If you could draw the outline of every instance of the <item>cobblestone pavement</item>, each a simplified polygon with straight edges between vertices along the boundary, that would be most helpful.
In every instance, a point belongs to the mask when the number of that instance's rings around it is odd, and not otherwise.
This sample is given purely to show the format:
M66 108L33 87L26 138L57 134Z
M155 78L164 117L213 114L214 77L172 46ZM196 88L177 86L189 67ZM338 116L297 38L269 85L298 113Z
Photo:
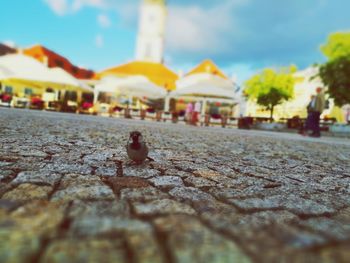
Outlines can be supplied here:
M178 125L21 110L0 109L0 262L219 262L350 262L350 141L331 138L311 139L294 135L215 128L200 128ZM150 148L150 156L156 160L136 167L126 157L125 146L129 132L134 129L141 130Z

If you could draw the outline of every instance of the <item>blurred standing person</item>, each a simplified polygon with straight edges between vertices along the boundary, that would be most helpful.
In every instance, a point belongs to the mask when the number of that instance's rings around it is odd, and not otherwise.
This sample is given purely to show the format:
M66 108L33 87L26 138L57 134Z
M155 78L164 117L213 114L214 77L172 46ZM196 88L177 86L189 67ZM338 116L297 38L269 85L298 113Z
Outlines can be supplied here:
M197 126L197 122L198 122L200 118L201 109L202 105L201 107L201 102L197 101L194 106L194 110L192 120L193 125Z
M318 87L316 90L317 95L316 96L314 101L315 101L312 113L312 119L311 117L312 123L312 129L313 131L311 135L309 136L313 137L317 137L317 138L321 136L320 129L320 117L325 108L325 96L322 88Z
M186 121L187 124L191 124L192 120L193 109L193 105L192 102L189 102L186 107L185 115Z
M169 110L171 114L172 118L172 122L175 123L179 122L178 121L178 114L176 110L176 100L173 98L171 98L169 104Z
M311 94L310 101L307 106L307 117L304 124L302 125L301 126L299 132L302 135L307 135L308 130L311 130L312 128L312 112L314 111L316 96Z

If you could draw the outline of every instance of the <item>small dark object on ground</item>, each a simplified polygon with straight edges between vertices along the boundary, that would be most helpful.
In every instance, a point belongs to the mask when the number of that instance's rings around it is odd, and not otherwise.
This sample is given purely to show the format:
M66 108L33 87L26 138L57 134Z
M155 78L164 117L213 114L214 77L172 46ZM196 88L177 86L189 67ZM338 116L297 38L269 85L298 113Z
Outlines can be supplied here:
M143 138L142 134L138 131L134 131L130 133L130 136L126 147L128 156L131 160L138 164L142 163L147 159L154 161L152 158L148 157L148 148L146 144L143 140Z

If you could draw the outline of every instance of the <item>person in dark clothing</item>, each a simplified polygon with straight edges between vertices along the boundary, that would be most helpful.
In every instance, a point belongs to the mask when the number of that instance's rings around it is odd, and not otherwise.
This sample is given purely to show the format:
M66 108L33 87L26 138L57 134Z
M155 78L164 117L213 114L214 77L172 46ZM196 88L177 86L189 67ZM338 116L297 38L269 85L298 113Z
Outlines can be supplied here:
M299 133L300 134L304 136L308 134L306 133L310 130L312 130L312 116L313 118L312 112L315 110L313 109L315 102L316 96L314 95L312 95L310 99L310 101L308 105L307 106L307 117L304 124L302 124L300 128Z
M311 119L312 127L312 134L309 136L313 137L317 137L317 138L321 136L320 129L320 117L323 112L325 108L325 96L322 88L318 87L316 90L317 95L315 97L311 115L312 115Z

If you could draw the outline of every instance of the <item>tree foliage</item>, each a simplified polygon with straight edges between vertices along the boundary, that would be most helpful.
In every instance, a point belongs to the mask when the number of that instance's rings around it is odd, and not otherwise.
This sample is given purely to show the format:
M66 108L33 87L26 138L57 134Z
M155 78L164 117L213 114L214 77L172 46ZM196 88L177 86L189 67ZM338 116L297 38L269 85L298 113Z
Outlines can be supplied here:
M255 75L245 82L245 87L244 92L248 99L254 100L260 105L265 106L267 110L270 110L270 117L273 118L273 111L275 106L280 104L284 101L286 101L292 98L294 94L295 79L292 74L296 71L296 66L290 66L292 67L280 69L278 72L272 69L265 69L259 74Z
M319 74L321 78L323 83L328 87L328 92L329 96L334 99L334 103L338 106L342 106L346 104L350 103L350 57L340 57L328 62L320 67Z
M338 32L330 35L326 44L324 44L321 48L322 53L330 60L334 60L341 57L350 57L350 32Z
M327 92L334 101L337 106L341 106L350 103L350 32L344 32L342 33L335 33L330 35L326 44L321 47L321 50L326 57L328 58L328 62L320 66L319 75L323 82L325 86L327 86L328 90Z

